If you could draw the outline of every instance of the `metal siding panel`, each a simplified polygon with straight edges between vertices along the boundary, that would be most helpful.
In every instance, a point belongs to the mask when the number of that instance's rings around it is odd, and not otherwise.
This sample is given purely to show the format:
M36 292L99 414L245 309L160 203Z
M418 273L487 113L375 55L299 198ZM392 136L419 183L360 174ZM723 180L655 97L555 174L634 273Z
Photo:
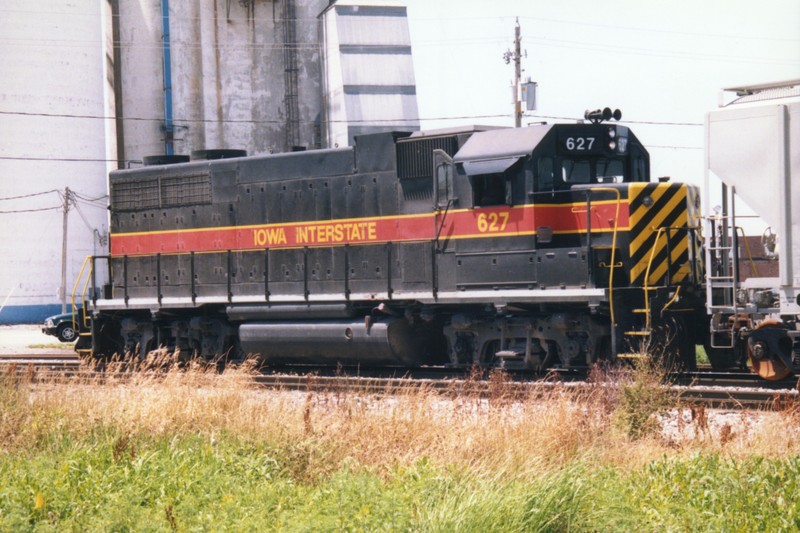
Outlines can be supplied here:
M406 17L362 17L353 16L338 18L339 43L343 45L410 45L410 38Z
M342 56L342 68L344 85L415 85L413 58L409 55L349 54Z
M386 130L392 129L391 124L398 124L419 129L419 117L416 95L376 94L363 94L361 95L346 95L345 99L349 114L349 121L367 121L371 122L382 121L387 125Z
M262 182L266 181L306 177L320 177L350 174L354 172L354 159L353 150L348 148L341 149L319 150L274 155L240 160L239 183L245 183Z

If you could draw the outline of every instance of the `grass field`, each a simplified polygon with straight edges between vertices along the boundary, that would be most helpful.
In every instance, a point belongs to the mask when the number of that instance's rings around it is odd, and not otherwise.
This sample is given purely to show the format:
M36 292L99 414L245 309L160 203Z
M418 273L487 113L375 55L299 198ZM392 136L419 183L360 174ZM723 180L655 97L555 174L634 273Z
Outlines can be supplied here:
M537 397L511 398L502 375L495 376L492 397L444 397L422 388L402 395L363 396L344 392L264 392L252 387L247 370L230 371L221 376L200 370L140 373L118 382L38 383L11 377L0 378L0 531L739 531L795 531L800 526L798 414L790 412L724 416L721 422L701 409L675 408L681 401L660 388L658 372L647 368L599 377L591 391L574 392L562 386Z

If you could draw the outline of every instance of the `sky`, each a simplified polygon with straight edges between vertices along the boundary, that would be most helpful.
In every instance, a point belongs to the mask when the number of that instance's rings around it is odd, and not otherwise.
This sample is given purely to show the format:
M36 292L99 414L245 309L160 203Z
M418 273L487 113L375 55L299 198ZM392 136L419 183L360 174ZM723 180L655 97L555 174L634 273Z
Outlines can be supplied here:
M493 2L462 0L403 0L407 4L422 130L466 124L513 125L512 90L513 64L505 64L502 53L513 48L515 19L521 25L524 77L538 82L538 110L526 113L522 123L561 122L582 118L585 110L608 107L622 110L622 123L629 126L650 151L652 174L703 186L703 125L705 114L719 106L722 88L800 79L800 0L672 0L666 3L649 0L500 0Z

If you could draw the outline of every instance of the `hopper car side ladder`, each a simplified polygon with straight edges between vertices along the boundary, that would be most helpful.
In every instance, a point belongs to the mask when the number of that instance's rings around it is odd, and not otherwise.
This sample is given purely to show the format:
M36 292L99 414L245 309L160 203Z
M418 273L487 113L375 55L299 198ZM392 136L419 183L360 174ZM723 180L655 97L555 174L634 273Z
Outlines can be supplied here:
M737 305L736 295L739 288L739 252L735 205L735 188L731 186L729 194L728 187L723 184L723 195L721 212L709 218L711 232L706 247L706 299L708 311L713 316L710 325L710 347L715 348L733 348L735 343L736 317L741 310ZM730 316L733 320L723 320Z

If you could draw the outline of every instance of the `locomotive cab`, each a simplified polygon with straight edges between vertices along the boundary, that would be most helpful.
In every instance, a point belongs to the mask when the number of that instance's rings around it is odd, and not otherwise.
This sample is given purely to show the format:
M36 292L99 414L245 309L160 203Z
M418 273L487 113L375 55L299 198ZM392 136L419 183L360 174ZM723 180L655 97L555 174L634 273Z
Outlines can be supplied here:
M537 193L557 193L583 186L649 181L649 155L635 136L628 128L616 125L594 124L573 125L541 125L520 129L498 130L475 133L456 154L454 161L440 160L434 172L436 177L454 173L469 184L464 193L470 200L467 205L475 208L499 205L516 205L535 199ZM454 163L455 172L444 168ZM444 185L437 179L437 190Z

